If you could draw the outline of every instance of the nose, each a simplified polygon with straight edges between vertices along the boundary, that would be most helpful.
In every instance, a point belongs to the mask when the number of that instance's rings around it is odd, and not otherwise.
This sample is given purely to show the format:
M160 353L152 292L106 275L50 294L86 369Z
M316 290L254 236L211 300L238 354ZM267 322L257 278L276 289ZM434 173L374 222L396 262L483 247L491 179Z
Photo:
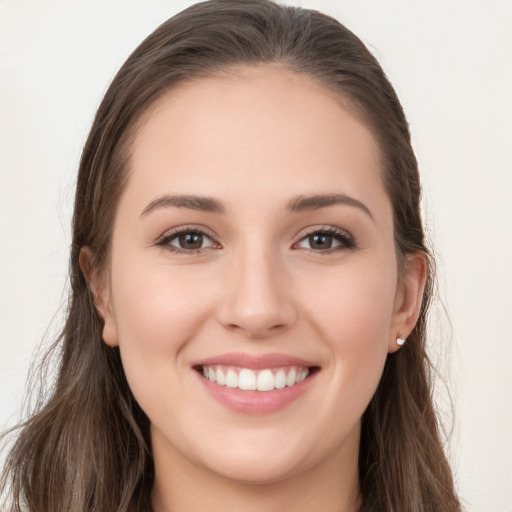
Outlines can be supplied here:
M292 284L286 272L279 263L278 258L269 253L264 254L262 250L245 256L240 254L230 266L228 280L229 284L223 283L227 290L218 311L218 317L221 324L226 328L233 331L237 331L252 339L265 339L288 329L297 321L297 311L293 298Z

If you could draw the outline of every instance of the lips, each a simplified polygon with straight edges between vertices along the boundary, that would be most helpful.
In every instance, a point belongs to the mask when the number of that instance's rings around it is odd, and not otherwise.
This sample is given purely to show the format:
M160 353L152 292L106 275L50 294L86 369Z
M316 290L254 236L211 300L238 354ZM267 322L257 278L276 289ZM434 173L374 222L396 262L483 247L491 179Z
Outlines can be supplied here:
M203 360L193 365L202 383L210 394L221 403L238 412L258 414L272 412L282 408L302 395L308 387L312 378L321 369L313 362L283 354L268 354L257 356L240 353L229 353Z
M288 355L279 353L271 353L258 356L244 353L229 353L205 359L193 364L194 367L203 366L208 366L223 365L258 370L270 368L276 368L288 366L319 367L314 362Z

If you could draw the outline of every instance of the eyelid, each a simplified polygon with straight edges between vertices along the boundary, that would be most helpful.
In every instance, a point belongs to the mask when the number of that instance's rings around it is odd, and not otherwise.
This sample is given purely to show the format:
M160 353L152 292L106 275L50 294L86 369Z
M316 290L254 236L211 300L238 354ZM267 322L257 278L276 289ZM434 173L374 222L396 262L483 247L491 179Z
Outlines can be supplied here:
M311 251L316 253L323 254L334 252L346 249L351 249L356 247L356 242L354 237L347 230L331 225L319 225L313 226L307 228L297 235L296 240L291 247L294 248L307 237L317 233L321 234L325 234L336 237L339 242L340 240L340 246L338 246L324 250L318 250L308 249Z
M163 247L172 252L191 255L198 254L203 251L212 248L217 249L221 248L221 244L219 243L215 234L209 229L201 225L194 224L190 225L184 225L175 227L168 230L156 239L155 245ZM202 235L208 238L212 241L213 245L208 247L190 250L182 249L178 247L169 245L169 242L181 234L190 232L197 233Z

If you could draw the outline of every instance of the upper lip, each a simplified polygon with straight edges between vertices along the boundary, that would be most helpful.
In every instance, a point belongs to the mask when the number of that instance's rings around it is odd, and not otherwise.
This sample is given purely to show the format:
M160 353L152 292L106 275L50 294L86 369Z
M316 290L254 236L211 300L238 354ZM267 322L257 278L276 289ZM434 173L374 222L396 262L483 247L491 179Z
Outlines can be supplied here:
M227 353L208 358L197 362L191 365L195 367L200 366L216 366L214 365L231 366L257 370L275 368L287 366L301 366L308 367L319 366L310 361L290 355L278 353L271 353L260 355L254 355L243 353Z

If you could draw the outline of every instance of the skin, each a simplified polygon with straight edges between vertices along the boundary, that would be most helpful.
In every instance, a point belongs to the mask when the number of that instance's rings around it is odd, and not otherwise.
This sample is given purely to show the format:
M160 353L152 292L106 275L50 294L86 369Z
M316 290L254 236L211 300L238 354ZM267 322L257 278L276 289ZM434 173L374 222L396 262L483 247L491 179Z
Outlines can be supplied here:
M89 277L99 312L104 320L104 342L120 347L124 368L133 394L150 419L155 468L154 505L155 512L290 510L356 511L360 501L357 466L361 417L377 387L388 352L395 351L398 331L407 336L417 320L424 283L425 263L421 255L409 255L406 274L399 278L393 236L392 208L382 182L379 149L370 130L350 114L339 99L306 76L268 66L241 68L230 75L187 82L162 97L145 115L135 136L128 181L116 211L107 280L96 278L87 249L82 252L82 268ZM191 365L198 360L230 352L258 355L277 352L310 360L321 368L304 394L287 406L269 414L249 415L227 409L208 394ZM223 213L166 205L147 207L165 194L209 197L223 204ZM296 197L332 193L347 195L365 205L339 204L293 212L286 208ZM203 248L177 251L178 239L160 241L176 227L205 231ZM348 234L354 246L334 238L330 250L311 245L310 233L332 226Z

